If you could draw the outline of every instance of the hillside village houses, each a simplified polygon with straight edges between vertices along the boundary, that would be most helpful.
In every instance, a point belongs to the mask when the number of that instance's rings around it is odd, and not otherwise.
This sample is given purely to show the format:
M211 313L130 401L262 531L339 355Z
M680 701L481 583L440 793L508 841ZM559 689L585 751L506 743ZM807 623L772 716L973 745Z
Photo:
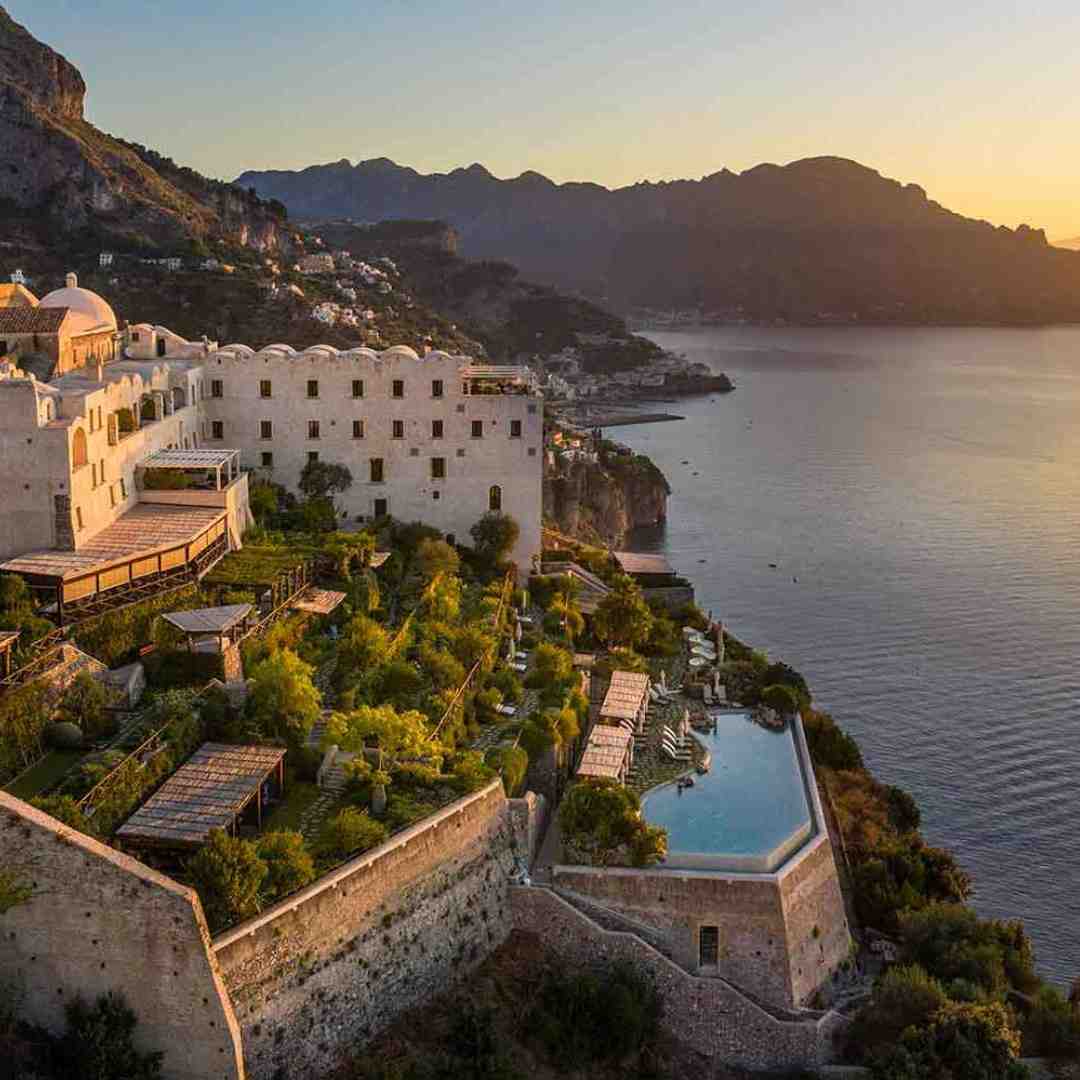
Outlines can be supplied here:
M298 352L283 344L263 348L188 341L163 327L137 323L122 331L109 304L68 275L67 285L39 301L15 283L0 288L0 448L6 468L0 482L0 569L19 574L68 613L152 584L160 577L198 569L212 556L238 546L250 520L247 479L250 470L294 491L306 462L320 460L349 467L354 484L338 498L346 526L386 514L435 526L450 538L468 542L470 527L492 509L512 515L522 530L513 558L526 573L540 550L543 401L527 368L490 366L436 351L421 357L409 347L337 349L321 345ZM181 469L195 481L183 490L155 490L145 482L147 469Z

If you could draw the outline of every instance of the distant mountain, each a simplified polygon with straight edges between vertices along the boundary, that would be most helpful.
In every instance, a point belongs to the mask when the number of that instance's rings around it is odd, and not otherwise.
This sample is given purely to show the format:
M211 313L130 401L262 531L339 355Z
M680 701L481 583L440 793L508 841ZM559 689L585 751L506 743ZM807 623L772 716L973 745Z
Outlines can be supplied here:
M614 190L590 183L556 184L533 171L502 181L477 164L445 174L426 175L383 158L352 164L346 160L297 171L245 172L236 182L285 203L293 217L310 220L435 218L450 222L460 233L462 255L510 261L530 276L605 297L621 308L697 307L745 320L1025 323L1080 320L1080 255L1049 246L1043 233L1023 225L1013 231L956 215L933 201L915 184L902 185L852 161L822 156L781 166L763 164L739 174L725 170L698 181L643 183Z
M126 242L138 246L172 245L219 238L238 246L276 247L285 208L267 205L235 186L207 179L143 147L106 135L85 120L83 110L86 85L80 73L69 61L36 39L0 6L0 181L0 218L5 230L39 227L52 239L64 240L80 236L112 245Z
M1080 237L1053 241L1053 246L1064 249L1076 251L1080 250Z

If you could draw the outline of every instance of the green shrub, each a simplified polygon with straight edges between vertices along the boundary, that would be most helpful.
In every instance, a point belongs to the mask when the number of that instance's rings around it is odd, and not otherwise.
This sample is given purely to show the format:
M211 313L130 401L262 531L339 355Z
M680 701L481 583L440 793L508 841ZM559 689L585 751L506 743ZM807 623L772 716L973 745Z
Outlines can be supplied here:
M559 807L559 821L564 839L580 852L587 856L593 865L614 865L626 857L635 866L652 865L666 853L666 831L659 827L647 825L641 818L638 798L632 791L613 780L589 780L572 784Z
M766 686L760 691L760 700L762 704L778 713L781 717L792 716L799 709L799 700L795 692L789 687L783 684L774 683Z
M583 1070L602 1062L623 1063L632 1057L641 1058L650 1053L658 1038L662 1013L662 1000L653 982L630 965L616 963L582 973L551 975L542 986L527 1024L549 1060L559 1071Z
M316 874L314 862L302 835L297 831L285 830L265 834L259 838L256 844L257 853L269 869L262 889L265 900L272 901L296 891L314 880Z
M53 1066L56 1076L79 1077L88 1080L153 1080L161 1075L163 1053L159 1051L141 1052L135 1048L134 1033L138 1023L136 1015L120 994L106 993L91 1005L78 996L65 1006L66 1030L53 1047Z
M854 739L837 726L832 717L827 713L810 710L804 716L804 728L808 747L815 764L837 770L852 770L862 768L863 763L860 750Z
M263 884L269 873L267 863L259 856L256 845L246 840L230 836L222 829L213 829L200 851L187 861L187 872L200 897L209 926L214 933L258 913Z
M350 807L342 810L328 820L321 830L317 847L318 856L326 860L340 861L374 847L387 838L387 829L383 824L358 809Z
M908 1026L925 1026L949 998L940 982L917 965L891 967L875 984L872 997L859 1011L848 1032L847 1041L855 1057L860 1060L868 1059L881 1049L895 1044Z
M54 795L32 799L31 804L66 825L90 836L96 836L94 827L78 807L77 800L69 795Z
M486 755L486 764L501 775L507 795L512 798L519 792L526 776L529 760L528 754L522 747L495 747Z

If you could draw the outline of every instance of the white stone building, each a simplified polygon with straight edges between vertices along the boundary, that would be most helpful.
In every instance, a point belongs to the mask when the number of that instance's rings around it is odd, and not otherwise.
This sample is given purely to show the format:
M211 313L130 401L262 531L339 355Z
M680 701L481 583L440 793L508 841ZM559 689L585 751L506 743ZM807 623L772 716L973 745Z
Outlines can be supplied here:
M541 547L543 402L526 369L475 364L468 358L435 351L421 358L410 347L396 346L379 353L364 348L342 351L320 345L299 353L285 345L273 345L257 352L243 345L230 345L205 357L204 445L239 448L244 465L295 491L303 468L311 458L349 467L354 485L337 499L349 519L362 522L387 513L402 521L423 521L462 542L470 544L469 529L489 510L500 510L517 520L522 533L512 558L526 573Z
M22 574L33 587L56 599L62 618L199 568L237 545L250 522L247 469L295 491L306 462L315 459L349 467L354 483L337 500L351 523L389 514L402 521L422 521L467 544L470 528L490 509L514 516L522 531L512 558L525 573L540 552L543 402L527 369L474 364L469 358L433 351L421 358L410 348L336 350L322 345L299 352L280 344L256 352L246 346L187 341L162 326L138 324L113 333L119 360L88 365L41 382L13 361L0 363L0 494L0 569ZM66 293L71 305L92 308L116 326L111 308L97 295L71 285ZM182 488L155 483L160 469L186 474Z

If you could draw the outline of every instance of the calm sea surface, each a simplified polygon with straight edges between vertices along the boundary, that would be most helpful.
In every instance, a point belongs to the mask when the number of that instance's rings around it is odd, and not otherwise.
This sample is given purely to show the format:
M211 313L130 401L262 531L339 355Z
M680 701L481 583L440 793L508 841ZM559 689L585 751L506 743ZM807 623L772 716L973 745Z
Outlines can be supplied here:
M977 907L984 915L1024 917L1044 973L1062 982L1080 973L1080 468L1080 330L774 330L727 328L651 335L664 346L729 373L739 386L735 393L679 403L684 422L614 429L616 437L653 457L671 480L670 520L664 530L635 539L638 547L663 549L697 588L699 603L721 617L739 636L804 671L821 704L858 738L870 766L882 779L905 786L919 799L929 840L952 848L975 878Z

